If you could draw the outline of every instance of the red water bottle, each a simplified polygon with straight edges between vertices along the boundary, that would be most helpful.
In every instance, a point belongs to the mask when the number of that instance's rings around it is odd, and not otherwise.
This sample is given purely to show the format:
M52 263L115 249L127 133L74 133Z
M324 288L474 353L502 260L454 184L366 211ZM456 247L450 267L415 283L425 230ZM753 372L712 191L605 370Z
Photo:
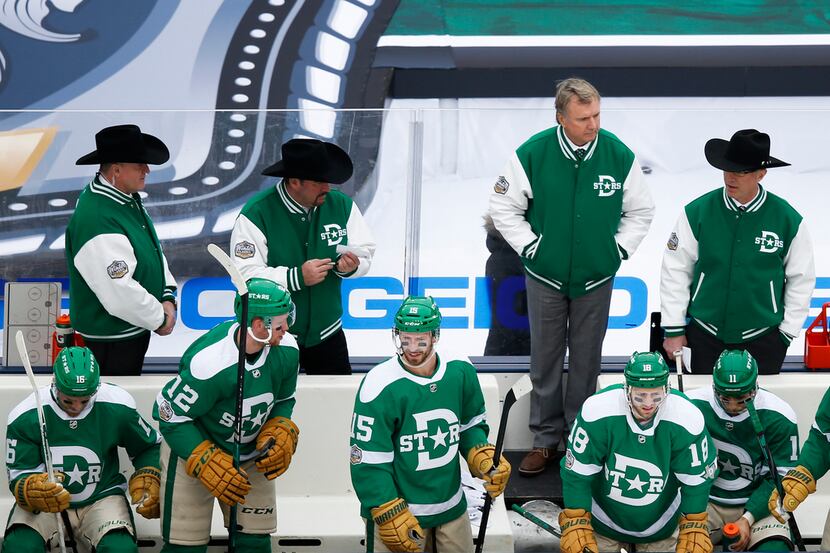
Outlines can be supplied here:
M724 552L728 551L732 551L732 546L740 540L740 530L737 524L733 523L729 523L723 526L722 532L723 536L721 543Z
M68 315L60 315L57 320L56 324L56 328L52 338L52 363L53 365L59 353L63 348L75 345L75 334L70 322L70 319Z

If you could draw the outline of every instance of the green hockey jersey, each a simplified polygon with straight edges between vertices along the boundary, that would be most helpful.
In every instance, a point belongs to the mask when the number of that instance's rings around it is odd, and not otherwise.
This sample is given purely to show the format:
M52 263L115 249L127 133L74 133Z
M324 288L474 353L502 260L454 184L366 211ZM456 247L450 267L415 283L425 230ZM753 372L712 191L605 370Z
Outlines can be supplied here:
M680 514L700 513L706 510L709 491L717 471L715 447L705 428L703 416L682 393L672 390L646 428L640 427L631 414L623 385L613 385L586 399L571 431L566 454L560 462L565 508L581 508L592 513L594 530L603 535L623 542L648 543L669 537L676 527Z
M187 459L195 447L206 438L230 454L235 440L234 428L237 385L238 349L234 337L239 325L231 320L216 326L189 346L180 361L178 376L166 384L158 394L153 413L161 432L172 451L182 458ZM278 347L267 346L256 354L247 356L245 370L242 433L240 440L240 457L244 462L254 455L257 437L263 424L270 419L279 416L291 418L295 401L299 356L295 338L286 333Z
M719 473L711 488L710 499L714 503L727 506L743 506L758 520L769 515L767 502L774 486L755 431L747 410L736 416L731 416L722 408L710 385L690 391L688 396L704 415L707 429L717 448ZM793 467L798 455L798 432L795 412L790 405L777 396L763 389L759 389L754 402L779 473L783 475Z
M795 465L804 465L818 481L830 468L830 388L825 393L817 410L814 422Z
M71 417L59 407L49 385L38 390L43 407L48 439L54 468L66 474L63 485L71 495L71 507L76 508L91 504L107 496L124 495L127 485L118 460L118 447L124 446L135 468L159 466L159 434L137 413L135 399L125 390L112 384L104 383L77 417ZM11 491L19 479L30 474L46 472L34 392L11 411L8 418L6 446L6 465L9 484Z
M361 516L371 519L371 509L398 497L403 497L423 528L436 527L461 516L466 511L466 502L460 483L459 451L465 457L472 447L486 443L489 430L486 422L483 396L475 369L469 362L460 360L443 361L439 356L436 369L432 377L422 377L409 372L395 356L373 368L364 378L357 393L352 421L350 462L352 482L361 504Z

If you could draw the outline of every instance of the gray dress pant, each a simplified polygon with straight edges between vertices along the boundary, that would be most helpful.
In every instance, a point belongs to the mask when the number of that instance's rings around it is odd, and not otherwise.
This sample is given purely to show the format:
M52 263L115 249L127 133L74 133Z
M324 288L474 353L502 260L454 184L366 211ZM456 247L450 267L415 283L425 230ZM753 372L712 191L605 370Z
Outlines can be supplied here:
M577 298L570 298L530 277L526 277L531 345L530 375L533 385L530 401L529 427L534 436L533 448L556 448L563 436L568 433L584 401L596 391L596 383L601 368L602 346L607 327L613 283L613 279L590 293ZM563 375L566 346L569 353L569 363L567 391L563 385Z

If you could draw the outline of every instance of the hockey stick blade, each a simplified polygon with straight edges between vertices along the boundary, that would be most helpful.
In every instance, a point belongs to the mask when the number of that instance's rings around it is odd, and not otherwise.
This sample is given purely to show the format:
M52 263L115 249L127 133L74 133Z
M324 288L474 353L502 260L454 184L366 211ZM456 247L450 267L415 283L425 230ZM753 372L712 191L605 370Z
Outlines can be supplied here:
M493 469L497 467L500 460L503 447L506 428L509 413L512 406L520 399L533 389L529 374L525 374L513 385L506 395L502 406L502 410L493 459ZM492 499L489 494L485 494L485 501L482 510L482 515L480 523L479 532L476 541L475 553L482 553L484 544L489 516L492 505Z
M511 509L519 514L531 522L555 536L561 538L561 532L557 531L553 526L523 508L517 504L513 504Z
M45 419L42 405L37 384L35 380L24 337L22 331L18 330L15 336L15 340L18 353L32 388L35 401L40 428L44 460L46 466L48 479L52 483L56 482L54 469L51 458L51 453L48 443ZM59 537L59 542L61 553L66 553L66 549L64 531L64 525L60 514L55 513Z
M246 282L243 276L233 263L227 253L215 244L211 243L207 247L208 252L224 267L240 296L244 295L248 293Z

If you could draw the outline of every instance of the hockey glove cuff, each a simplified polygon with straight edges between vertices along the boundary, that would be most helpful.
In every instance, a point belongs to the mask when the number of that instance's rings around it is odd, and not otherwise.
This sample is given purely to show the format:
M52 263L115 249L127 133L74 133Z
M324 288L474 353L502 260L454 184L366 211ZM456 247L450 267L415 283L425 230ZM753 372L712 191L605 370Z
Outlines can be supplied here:
M15 485L15 497L18 504L27 511L36 513L40 512L57 513L69 508L71 494L58 482L49 482L47 473L36 473L19 479ZM58 480L63 481L63 474L59 472L56 476Z
M790 512L794 511L808 496L816 491L816 482L810 471L802 465L800 465L789 471L782 480L782 485L785 495L781 504L784 510ZM778 508L779 502L778 490L773 490L768 502L768 506L771 514L780 522L784 523L786 519L784 514L780 512Z
M135 510L146 519L155 519L160 517L160 472L158 468L149 466L138 469L134 472L129 481L129 494L133 505L137 505Z
M239 503L245 504L244 496L251 490L251 485L244 470L234 468L232 457L217 447L208 439L196 446L186 462L186 473L198 478L210 493L229 506Z
M708 525L708 516L706 512L692 514L682 515L679 521L678 526L679 530L676 549L676 553L712 553L713 547L709 534Z
M472 475L485 481L485 488L492 498L496 498L504 491L511 473L511 466L503 455L500 457L498 466L494 470L493 463L493 459L495 452L495 447L491 444L484 444L471 448L467 456L467 461Z
M409 510L406 501L401 498L396 498L371 510L373 520L376 525L381 539L386 547L393 552L415 553L423 551L419 543L424 537L424 532L417 519Z
M593 529L591 523L591 514L583 509L564 509L559 515L559 522L561 530L560 547L562 553L581 553L585 552L598 553L598 547Z
M268 480L272 480L282 475L288 468L298 443L299 429L289 418L279 416L269 420L263 426L257 438L257 448L264 448L270 438L274 438L274 445L256 462L257 470L264 473Z

